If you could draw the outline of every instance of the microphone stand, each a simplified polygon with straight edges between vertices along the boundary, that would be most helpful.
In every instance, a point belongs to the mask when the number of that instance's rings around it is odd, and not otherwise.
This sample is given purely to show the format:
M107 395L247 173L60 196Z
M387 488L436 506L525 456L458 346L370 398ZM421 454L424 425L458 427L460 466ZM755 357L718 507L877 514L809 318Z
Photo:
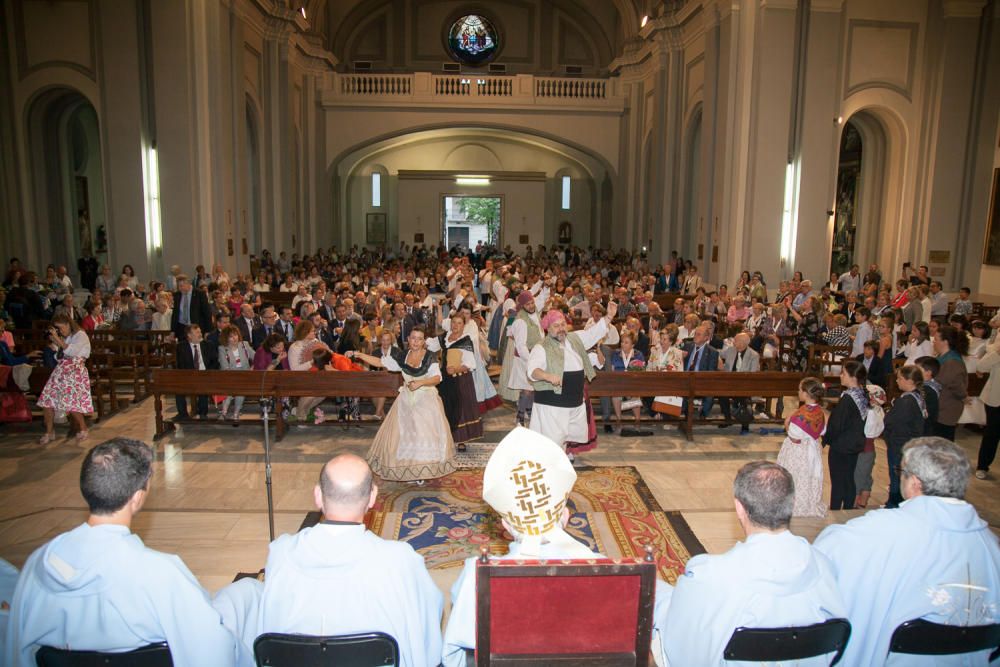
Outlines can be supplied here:
M262 376L261 393L260 402L262 414L263 426L263 435L265 466L265 480L268 511L269 535L269 540L273 542L275 538L274 521L274 513L272 487L272 471L269 435L269 413L272 407L272 398L264 395L263 387L268 370L264 370Z

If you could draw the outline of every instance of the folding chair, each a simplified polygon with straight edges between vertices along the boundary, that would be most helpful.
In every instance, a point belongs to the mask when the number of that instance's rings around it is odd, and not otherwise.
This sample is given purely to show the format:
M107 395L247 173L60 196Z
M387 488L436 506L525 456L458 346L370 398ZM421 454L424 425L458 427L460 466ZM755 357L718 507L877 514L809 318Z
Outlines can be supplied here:
M173 667L171 654L167 643L157 643L126 652L117 653L60 649L49 646L43 646L36 652L36 663L38 667Z
M724 650L724 658L729 661L774 662L798 660L835 653L830 665L835 665L840 661L851 634L851 624L845 619L831 619L825 622L806 626L775 628L752 628L740 627L736 629Z
M891 638L889 652L894 653L921 655L950 655L994 649L988 661L993 662L1000 656L1000 623L988 625L966 626L944 625L920 619L914 619L903 623L896 628Z
M254 654L257 667L394 667L399 664L399 649L396 640L388 634L380 632L336 636L315 636L291 634L267 633L257 637L254 643Z

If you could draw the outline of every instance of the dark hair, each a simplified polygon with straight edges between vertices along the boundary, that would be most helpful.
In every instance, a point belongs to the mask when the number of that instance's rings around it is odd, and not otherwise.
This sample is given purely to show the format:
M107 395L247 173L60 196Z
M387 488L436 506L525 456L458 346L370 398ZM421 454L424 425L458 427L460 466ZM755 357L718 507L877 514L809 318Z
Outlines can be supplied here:
M923 321L914 322L913 329L919 332L923 341L929 339L930 335L928 323Z
M968 294L971 294L971 289L968 287L961 287L959 291L962 292L964 292Z
M968 329L968 319L964 315L957 313L953 313L948 318L948 323L955 325L963 331Z
M914 363L922 369L929 372L934 379L938 374L940 370L940 363L936 358L929 356L924 356L916 359Z
M312 351L312 362L314 366L321 370L326 368L330 363L332 359L332 354L327 348L318 348Z
M923 378L922 369L916 365L910 365L908 366L903 366L896 370L900 378L913 382L918 390L923 384Z
M844 361L842 368L847 375L857 380L859 388L867 395L866 387L867 381L867 370L862 362L852 359Z
M819 379L812 377L806 377L799 383L799 390L807 394L818 403L822 400L825 395L825 389L823 383Z
M263 345L266 350L270 351L274 346L280 342L287 345L287 341L284 335L277 333L273 333L264 340Z
M948 343L950 350L954 351L963 356L967 354L969 345L968 337L965 333L950 325L944 325L938 328L938 337L943 341Z
M98 445L89 451L82 464L80 476L80 486L82 494L92 514L103 515L111 514L123 508L137 491L147 488L152 472L153 450L144 442L126 438L114 438Z
M189 335L196 330L200 331L201 329L200 325L196 324L190 324L185 327L185 335Z
M856 314L864 316L866 320L870 319L871 315L870 309L864 306L859 306L861 307L856 308Z
M793 512L795 488L793 478L787 470L778 464L766 461L754 461L744 465L738 472L733 485L735 498L743 505L752 524L774 530L788 527Z
M874 339L870 339L864 343L864 347L872 349L877 352L880 345L878 341Z
M361 325L361 321L355 318L350 318L345 321L339 342L339 347L341 351L346 350L361 350L361 345L360 333Z

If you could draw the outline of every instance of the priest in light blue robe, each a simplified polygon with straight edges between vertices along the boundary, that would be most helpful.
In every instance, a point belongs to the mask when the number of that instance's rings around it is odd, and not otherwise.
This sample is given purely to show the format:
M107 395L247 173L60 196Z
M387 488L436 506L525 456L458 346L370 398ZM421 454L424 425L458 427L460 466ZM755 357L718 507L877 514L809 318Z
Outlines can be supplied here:
M0 558L0 657L6 656L6 643L7 629L9 618L9 610L13 597L19 574L17 568L12 565L4 559Z
M685 572L675 585L662 638L661 665L732 665L723 659L724 650L736 627L780 627L810 625L846 615L846 607L836 583L831 563L804 539L788 532L794 501L794 484L789 473L775 463L758 461L746 464L738 473L734 483L735 506L738 519L748 538L722 555L697 555L687 563ZM796 665L829 665L830 656L797 661Z
M362 521L367 510L374 505L378 490L367 462L352 454L342 454L325 465L313 494L324 518L320 524L277 539L270 546L259 616L259 632L298 633L312 635L337 635L376 631L386 632L398 642L402 667L437 666L441 650L441 624L443 596L431 578L422 558L409 544L382 539L366 529Z
M872 511L845 524L827 527L815 541L815 546L830 557L848 605L849 619L856 630L846 650L843 665L987 665L989 651L951 656L918 656L888 653L891 635L901 623L918 618L945 625L982 625L1000 622L1000 549L997 537L964 497L971 471L965 452L952 442L935 436L912 439L903 449L901 487L905 501L896 508Z
M593 552L564 531L569 514L565 504L577 476L572 464L560 446L542 434L518 426L505 437L494 451L484 472L483 497L501 516L504 528L516 538L509 546L507 555L492 558L509 559L523 558L532 559L589 559L602 556ZM474 650L476 642L476 557L466 559L463 569L451 590L452 607L444 637L443 667L465 667L467 650ZM559 497L562 507L562 520L559 524L545 527L541 535L529 536L519 529L522 506L520 499L532 489L516 488L510 471L527 460L537 463L544 472L543 484L554 499ZM669 602L671 587L658 580L655 591L654 630L660 628Z
M132 518L143 507L152 473L152 450L142 442L117 437L93 448L84 460L80 487L91 510L87 522L45 544L29 557L18 581L11 606L7 647L2 664L12 667L34 667L36 650L43 645L79 650L123 652L166 640L176 667L253 666L252 652L225 626L210 597L179 557L149 549L130 530Z

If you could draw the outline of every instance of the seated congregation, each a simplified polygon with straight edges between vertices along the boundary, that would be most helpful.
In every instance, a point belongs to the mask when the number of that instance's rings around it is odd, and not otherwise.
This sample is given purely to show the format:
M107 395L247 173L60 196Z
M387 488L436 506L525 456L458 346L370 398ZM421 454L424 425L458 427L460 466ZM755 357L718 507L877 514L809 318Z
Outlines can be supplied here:
M484 610L499 603L505 589L497 584L485 606L479 588L481 570L491 563L546 562L557 580L560 566L601 558L566 533L567 500L578 476L561 447L542 435L517 426L498 445L484 471L483 494L513 538L505 555L468 560L451 591L451 610L442 633L443 596L410 545L380 538L365 528L365 513L374 505L380 489L366 461L352 454L339 454L323 466L312 496L323 517L320 523L272 542L263 580L241 579L210 596L178 557L149 549L130 528L148 495L154 457L148 444L119 437L91 448L82 465L80 487L91 513L85 522L33 552L19 576L5 568L0 595L10 608L2 662L13 667L32 667L40 650L124 652L165 641L175 666L253 665L255 639L270 633L323 636L378 632L391 636L401 666L467 665L468 651L491 652L493 647L477 643ZM995 624L1000 598L1000 550L996 536L963 498L972 470L961 448L941 437L914 438L903 447L901 463L902 503L828 528L812 544L788 531L796 494L793 477L780 465L758 460L742 466L733 483L733 504L746 538L724 554L693 557L674 587L660 580L640 594L651 631L632 664L685 665L722 664L736 649L735 637L755 628L819 627L831 629L832 641L818 643L818 654L802 653L796 664L828 664L842 653L845 665L911 664L893 637L899 626L921 618L936 630ZM572 619L554 618L518 591L518 599L506 601L508 618L523 618L546 629L552 645L573 645L582 659L602 638L575 631ZM961 655L933 655L933 664L985 664L993 647L987 643L946 646ZM492 637L503 636L503 628L492 627Z

